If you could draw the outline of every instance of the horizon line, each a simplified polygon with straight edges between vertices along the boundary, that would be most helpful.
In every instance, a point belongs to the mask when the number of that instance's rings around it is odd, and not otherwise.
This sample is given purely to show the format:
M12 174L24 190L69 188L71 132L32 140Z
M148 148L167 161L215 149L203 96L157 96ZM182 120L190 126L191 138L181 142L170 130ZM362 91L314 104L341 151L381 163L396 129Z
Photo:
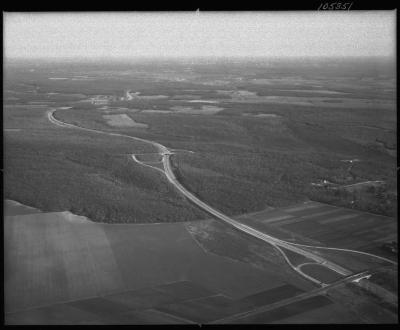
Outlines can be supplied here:
M18 56L4 56L3 60L86 60L90 61L95 60L139 60L152 59L150 60L158 59L162 60L169 59L179 59L183 60L198 59L316 59L320 58L327 59L364 58L395 58L395 55L284 55L286 56L278 55L198 55L194 56L184 55L172 55L168 56L148 55L136 55L132 56L88 56L90 57L82 56L34 56L30 57Z

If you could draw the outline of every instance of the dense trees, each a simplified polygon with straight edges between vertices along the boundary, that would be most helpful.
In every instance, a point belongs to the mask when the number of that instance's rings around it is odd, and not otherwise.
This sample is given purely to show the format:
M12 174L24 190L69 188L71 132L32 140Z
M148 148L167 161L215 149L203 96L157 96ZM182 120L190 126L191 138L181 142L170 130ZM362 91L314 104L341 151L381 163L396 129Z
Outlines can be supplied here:
M237 103L228 101L232 91L278 97L294 93L311 83L342 92L352 99L386 100L390 105L391 93L378 90L370 83L364 84L352 76L356 73L364 76L369 66L340 64L347 69L320 66L317 77L308 66L291 64L267 66L235 64L194 65L189 73L176 63L151 64L147 63L102 65L93 64L58 64L38 65L33 73L28 70L31 66L7 69L6 103L4 118L9 127L20 127L22 132L6 135L5 196L48 210L71 210L99 221L137 222L190 220L206 216L180 196L157 171L142 167L129 159L129 154L154 152L154 148L133 140L55 127L47 121L46 112L51 107L72 106L69 110L55 112L55 117L63 121L94 129L112 131L156 141L172 149L183 149L195 152L178 151L172 158L178 178L189 190L214 207L228 214L236 214L259 210L269 206L285 206L308 198L393 216L397 205L396 184L396 159L384 147L394 148L396 112L388 107L383 110L371 106L348 108L341 106L333 107L264 103ZM194 98L219 100L218 106L225 109L215 115L165 114L138 111L142 109L169 109L174 106L198 106L186 101ZM95 95L120 96L128 89L147 95L169 95L169 99L110 101L111 110L81 100ZM109 127L103 117L106 111L126 113L134 120L148 125L147 129ZM386 183L385 187L351 191L312 186L326 180L334 187L369 180L380 180ZM65 79L49 81L50 71ZM342 99L344 94L335 92L329 98ZM351 166L342 160L360 159ZM52 102L31 106L30 101ZM271 117L257 117L256 114L275 114ZM153 156L142 156L149 161ZM89 77L77 79L76 75ZM219 80L223 85L214 84Z

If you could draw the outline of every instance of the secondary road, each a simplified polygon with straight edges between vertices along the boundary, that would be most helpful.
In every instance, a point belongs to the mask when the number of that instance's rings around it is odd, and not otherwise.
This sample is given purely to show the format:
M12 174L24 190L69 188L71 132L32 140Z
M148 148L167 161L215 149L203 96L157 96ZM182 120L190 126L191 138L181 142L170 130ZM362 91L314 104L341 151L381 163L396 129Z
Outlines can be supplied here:
M308 298L326 293L330 289L337 287L349 282L355 282L369 276L370 271L364 271L348 276L330 284L330 285L310 291L305 292L295 296L272 303L267 305L261 306L249 311L245 311L237 314L228 316L220 319L209 322L209 324L229 324L241 319L259 314L265 312L279 308L297 302L304 300Z
M353 272L328 260L321 256L304 248L319 248L317 247L307 246L282 240L261 232L253 228L239 222L215 209L199 199L184 187L176 178L171 167L170 157L172 153L168 148L156 142L144 139L116 133L106 132L98 130L86 128L66 123L54 118L53 114L58 109L52 109L47 114L49 120L53 123L59 126L79 129L114 136L118 136L148 143L154 146L162 156L162 161L164 169L163 173L166 175L168 181L172 184L188 199L199 207L220 220L247 234L260 239L274 246L282 253L289 264L296 272L314 282L324 286L325 284L303 273L299 268L292 265L281 248L284 248L313 260L314 262L322 265L344 276L350 276ZM375 255L367 254L382 259L393 264L398 264L390 260ZM133 159L137 161L133 155ZM344 251L346 249L338 249Z
M365 182L361 182L353 184L342 186L339 187L341 188L346 188L355 186L368 184L371 183L384 183L384 181L363 181Z
M346 276L352 274L352 272L313 253L293 245L290 243L266 234L259 231L253 228L243 224L223 214L202 201L186 189L176 178L171 168L170 157L169 153L163 155L163 161L166 177L182 194L198 206L212 215L221 220L244 232L276 246L283 247L287 249L311 259L340 274Z

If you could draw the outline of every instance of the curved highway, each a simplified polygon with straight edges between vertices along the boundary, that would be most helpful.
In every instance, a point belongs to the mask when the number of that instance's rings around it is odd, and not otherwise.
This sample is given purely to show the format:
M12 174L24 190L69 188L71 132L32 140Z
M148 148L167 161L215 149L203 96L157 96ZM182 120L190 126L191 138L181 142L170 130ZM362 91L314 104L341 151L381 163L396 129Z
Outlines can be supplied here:
M284 248L296 253L304 256L344 276L350 276L353 272L314 253L303 248L321 248L345 251L347 249L342 249L322 247L310 246L289 242L273 237L241 223L215 209L202 201L185 188L176 178L171 167L170 156L172 154L168 148L156 142L136 137L86 128L66 123L54 118L53 114L58 109L52 109L47 114L48 118L53 124L64 127L74 128L97 133L123 137L147 143L152 145L157 148L158 152L162 155L162 160L164 171L160 169L147 165L148 166L161 171L165 174L169 182L175 186L185 197L202 209L212 215L216 218L232 226L241 231L258 238L272 245L280 251L290 266L297 272L304 277L323 286L326 285L305 274L297 267L293 266L281 248ZM393 264L398 264L388 259L359 251L349 250L348 251L360 253L364 254L384 260ZM132 159L143 165L146 165L138 161L133 154Z

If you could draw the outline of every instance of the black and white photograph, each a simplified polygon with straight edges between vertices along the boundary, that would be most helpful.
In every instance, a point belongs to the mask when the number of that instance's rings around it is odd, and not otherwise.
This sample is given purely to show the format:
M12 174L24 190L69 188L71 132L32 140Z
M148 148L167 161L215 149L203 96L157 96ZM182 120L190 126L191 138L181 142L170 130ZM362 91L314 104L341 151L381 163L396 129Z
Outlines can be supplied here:
M396 33L396 9L357 10L352 2L322 2L312 10L281 10L227 11L222 10L98 11L3 11L3 143L4 325L221 325L320 324L398 324L397 130Z

